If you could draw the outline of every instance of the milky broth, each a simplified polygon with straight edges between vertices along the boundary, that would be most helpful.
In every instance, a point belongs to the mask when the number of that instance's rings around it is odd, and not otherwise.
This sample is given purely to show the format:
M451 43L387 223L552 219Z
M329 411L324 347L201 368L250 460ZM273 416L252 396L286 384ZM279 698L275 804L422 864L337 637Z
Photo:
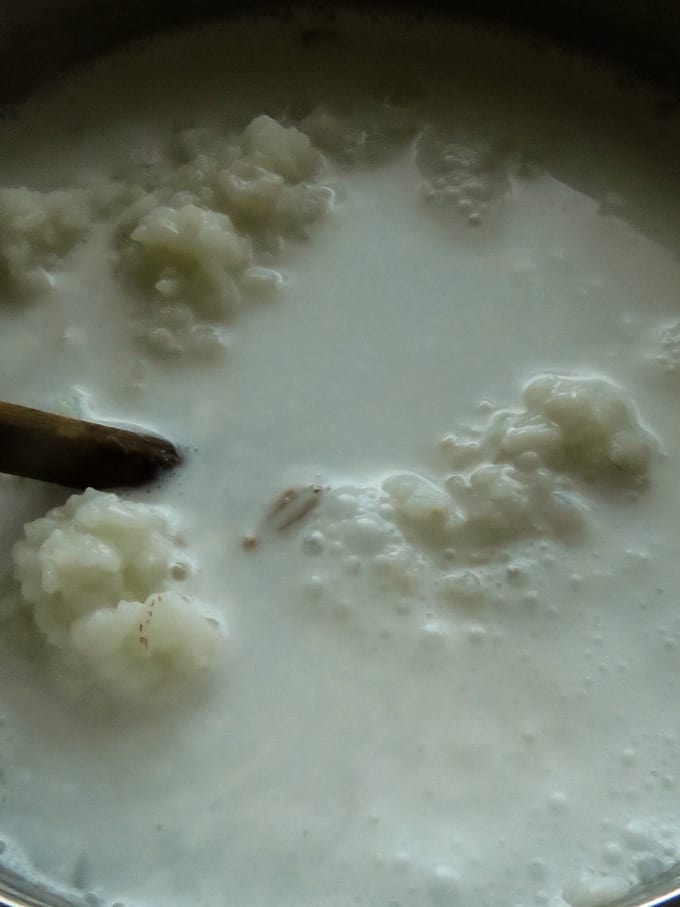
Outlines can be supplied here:
M8 619L3 633L0 827L7 864L96 904L314 907L596 903L680 857L677 725L680 563L675 544L680 498L680 430L675 416L680 348L676 120L658 113L653 94L591 64L511 36L458 25L297 19L213 24L122 50L38 93L2 124L1 185L95 193L106 179L160 193L180 165L168 150L187 129L201 129L199 154L219 156L218 142L265 114L308 135L322 162L303 185L324 208L279 243L257 233L251 265L282 276L272 295L257 299L240 271L242 303L217 316L197 310L170 340L210 326L208 347L158 348L157 300L126 271L140 244L124 224L132 200L93 200L86 228L67 252L40 261L47 285L27 298L1 279L0 368L4 399L75 415L142 426L174 439L186 451L185 465L155 487L121 492L121 498L160 507L176 526L187 575L180 588L221 625L218 655L208 678L163 702L111 700L63 690L68 665L54 665L29 620ZM523 388L541 373L604 378L626 404L649 456L635 480L590 475L570 462L546 463L547 494L568 508L549 518L530 509L522 532L512 524L487 539L480 528L422 528L382 484L386 476L415 475L438 501L451 492L452 447L441 439L469 428L476 443L495 412L524 410ZM2 564L11 590L12 548L26 523L67 500L68 492L8 478L2 481ZM282 491L318 486L319 504L279 531L264 516ZM311 116L320 103L340 118L326 134ZM501 446L481 461L484 467L507 463Z

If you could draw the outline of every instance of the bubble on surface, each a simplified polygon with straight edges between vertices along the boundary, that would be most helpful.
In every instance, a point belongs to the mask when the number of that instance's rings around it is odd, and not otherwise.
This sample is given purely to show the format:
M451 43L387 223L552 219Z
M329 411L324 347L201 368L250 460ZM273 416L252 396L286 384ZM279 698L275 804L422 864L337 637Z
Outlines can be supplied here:
M355 555L348 555L343 561L342 566L345 573L351 576L355 576L362 572L363 567L361 559Z
M351 551L364 556L374 555L384 548L387 540L387 536L384 527L377 521L369 517L360 517L352 521L347 521L343 527L343 534L346 545Z
M486 628L478 624L472 624L467 631L467 638L471 643L479 645L485 642L488 636L488 632Z
M442 907L448 907L451 903L452 899L455 899L459 893L460 883L460 875L454 868L446 864L442 864L435 867L430 871L427 886L433 904Z
M185 562L178 562L171 564L170 573L173 579L177 581L182 581L186 580L190 573L190 566Z
M480 576L475 572L468 569L454 573L449 573L442 577L440 584L441 590L446 599L454 603L477 604L483 600L484 592Z
M566 884L562 892L562 897L570 907L599 907L624 895L628 890L630 886L626 879L612 876L605 876L601 877L580 877Z
M603 856L606 862L611 865L617 865L621 863L624 855L623 850L619 844L615 842L608 842L603 849Z
M313 530L305 535L302 541L303 548L307 553L314 554L318 554L323 551L325 544L325 535L319 530Z
M568 797L562 791L553 791L548 798L548 805L551 810L557 813L562 813L566 811L569 805Z
M627 847L634 851L649 851L654 849L654 841L653 837L648 830L638 822L632 821L624 827L623 834L623 838Z
M425 623L422 628L422 643L429 648L439 648L443 647L449 634L445 626L440 621L432 620Z
M312 601L318 601L323 597L326 590L326 581L320 576L315 574L306 578L303 584L303 591L306 597Z

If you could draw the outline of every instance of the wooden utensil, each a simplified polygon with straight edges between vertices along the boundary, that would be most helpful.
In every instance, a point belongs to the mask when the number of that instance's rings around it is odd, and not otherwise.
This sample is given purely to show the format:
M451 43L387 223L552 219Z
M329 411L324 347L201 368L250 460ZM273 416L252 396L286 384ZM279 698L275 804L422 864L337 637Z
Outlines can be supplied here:
M181 456L173 444L161 437L63 416L0 401L0 472L36 479L78 489L90 487L101 489L140 485L154 480L164 471L177 466L181 461Z

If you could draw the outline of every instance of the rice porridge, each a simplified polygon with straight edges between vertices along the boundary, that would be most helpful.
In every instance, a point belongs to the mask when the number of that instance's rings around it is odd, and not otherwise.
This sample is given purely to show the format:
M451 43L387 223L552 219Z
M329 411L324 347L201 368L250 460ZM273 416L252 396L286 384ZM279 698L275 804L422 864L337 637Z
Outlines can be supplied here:
M589 62L524 39L462 25L309 15L207 25L124 48L34 95L0 122L0 367L4 399L61 413L157 431L183 448L185 464L153 488L75 492L2 476L0 830L3 865L82 904L219 907L447 907L451 905L597 905L679 859L680 560L676 548L680 493L680 425L675 415L680 377L680 212L677 117L657 110L657 95Z

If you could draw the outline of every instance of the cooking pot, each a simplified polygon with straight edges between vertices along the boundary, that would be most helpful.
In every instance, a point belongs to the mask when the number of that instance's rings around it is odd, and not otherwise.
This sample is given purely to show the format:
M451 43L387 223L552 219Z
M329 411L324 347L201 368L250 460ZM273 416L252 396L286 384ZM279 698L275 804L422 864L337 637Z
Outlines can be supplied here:
M230 14L247 14L257 9L283 8L285 3L238 0L195 0L187 5L168 0L148 0L143 4L122 0L23 0L23 2L4 2L0 7L0 103L15 101L34 85L132 36L158 29L159 23L167 26L202 17ZM502 22L548 35L558 41L621 62L636 74L662 81L680 90L680 17L675 0L516 0L421 0L416 4L403 0L350 0L355 6L380 7L399 5L424 12L430 9L468 18L472 17Z
M0 108L18 101L37 85L131 37L199 18L230 15L251 15L258 9L283 9L287 4L221 0L196 0L181 5L173 0L148 0L143 4L127 0L7 0L0 5ZM622 64L632 77L642 77L663 85L661 113L672 110L680 99L680 17L676 0L512 0L420 0L417 11L426 14L428 10L468 19L472 18L501 23L546 36L558 43ZM19 876L7 870L0 872L0 907L74 907L86 903L24 883ZM353 5L373 8L399 5L398 0L353 0ZM680 894L662 901L651 897L645 903L680 907ZM668 892L680 884L680 873L674 869L665 881ZM634 895L620 904L643 904L645 899ZM415 4L405 1L400 6L413 10Z

